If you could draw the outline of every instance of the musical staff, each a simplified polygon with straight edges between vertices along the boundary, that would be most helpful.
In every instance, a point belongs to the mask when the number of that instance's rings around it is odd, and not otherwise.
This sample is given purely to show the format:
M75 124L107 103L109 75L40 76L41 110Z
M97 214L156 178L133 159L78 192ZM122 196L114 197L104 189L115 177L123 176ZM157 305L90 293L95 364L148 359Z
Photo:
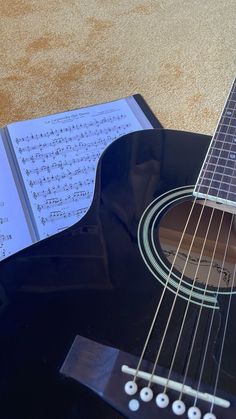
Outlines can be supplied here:
M15 182L4 145L0 135L0 156L2 176L0 176L0 260L4 259L20 249L28 245L32 242L19 197Z
M115 122L121 122L125 119L127 119L127 114L121 113L117 115L103 117L98 119L94 118L88 122L77 124L72 124L65 127L56 128L56 129L48 131L37 133L32 133L31 135L27 135L22 137L16 137L15 140L17 144L29 142L40 139L45 138L49 138L54 137L53 141L57 141L55 137L63 135L70 133L74 131L79 131L83 130L82 135L81 133L82 138L89 137L93 135L97 136L102 134L106 134L111 131L116 129L116 125L110 128L110 124L112 124ZM98 127L100 128L93 131L89 130L93 127ZM104 130L101 129L100 127L109 124L109 126L106 126ZM53 115L51 118L53 119Z
M89 162L89 163L97 161L100 156L100 153L93 153L90 155L84 155L80 157L75 159L75 158L67 160L59 160L58 162L54 162L50 165L43 165L30 170L28 169L25 170L25 174L28 176L33 174L37 174L37 175L43 172L51 173L52 171L56 169L60 169L62 170L68 167L74 166L75 164L79 165L82 163Z
M87 209L87 207L85 207L77 210L69 211L64 211L60 210L56 211L51 211L48 216L49 217L43 218L45 217L41 217L41 222L44 226L45 225L48 223L54 222L55 220L62 219L67 219L68 217L77 216L81 217L82 216L86 213Z
M33 197L36 201L39 197L47 198L51 195L57 195L58 193L65 192L73 190L79 190L83 187L89 186L90 187L86 192L88 193L90 188L94 183L94 179L86 179L81 181L72 183L67 183L63 184L63 186L58 185L50 187L46 188L48 189L43 189L38 192L33 192Z
M37 205L38 212L44 209L49 209L56 206L59 206L70 203L79 202L79 201L81 198L86 199L90 199L91 197L91 192L87 191L77 191L79 192L74 192L71 196L70 194L64 198L60 198L58 197L54 198L50 198L46 199L45 203L41 205Z
M95 181L97 163L104 149L115 139L125 134L142 128L136 117L132 113L126 102L122 100L119 105L107 104L86 108L86 112L74 111L59 115L54 115L36 120L21 122L20 129L14 130L14 125L9 127L9 131L23 180L40 238L44 238L73 224L83 216L91 204Z

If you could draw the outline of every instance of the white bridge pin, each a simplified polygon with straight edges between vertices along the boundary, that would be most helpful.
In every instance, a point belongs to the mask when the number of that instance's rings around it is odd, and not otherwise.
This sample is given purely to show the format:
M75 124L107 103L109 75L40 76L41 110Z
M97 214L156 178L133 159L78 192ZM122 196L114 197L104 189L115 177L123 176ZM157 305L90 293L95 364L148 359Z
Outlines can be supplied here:
M151 401L153 397L153 391L148 387L144 387L140 392L140 397L142 401L147 402Z
M172 406L172 410L174 414L179 415L183 415L181 414L185 413L186 408L184 402L181 400L177 400L173 402Z
M188 409L188 418L191 419L200 419L201 417L201 412L199 408L195 406L193 406Z
M212 413L206 413L203 418L204 419L217 419L216 416Z
M137 384L133 381L128 381L125 385L124 389L126 394L128 395L132 395L136 394L137 390Z
M135 399L131 399L129 402L129 409L132 411L137 411L139 409L140 405L139 401Z
M166 408L169 404L169 398L167 394L163 393L159 393L156 397L156 403L158 407L162 408Z

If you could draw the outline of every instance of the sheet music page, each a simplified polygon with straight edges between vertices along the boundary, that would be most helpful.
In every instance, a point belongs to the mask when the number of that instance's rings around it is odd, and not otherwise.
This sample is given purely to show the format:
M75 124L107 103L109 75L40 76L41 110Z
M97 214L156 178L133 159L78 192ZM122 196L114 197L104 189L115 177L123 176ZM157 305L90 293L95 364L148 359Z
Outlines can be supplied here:
M8 129L34 216L39 239L45 238L70 226L79 220L85 214L91 203L93 195L97 163L102 152L113 140L127 133L143 129L143 125L137 118L137 109L134 113L125 98L114 102L97 105L86 108L48 116L33 120L20 122L8 125ZM153 128L147 120L147 128Z
M7 157L2 138L0 134L0 157L1 165L0 188L0 260L1 260L23 248L32 244L32 239L30 235L23 211L10 166Z

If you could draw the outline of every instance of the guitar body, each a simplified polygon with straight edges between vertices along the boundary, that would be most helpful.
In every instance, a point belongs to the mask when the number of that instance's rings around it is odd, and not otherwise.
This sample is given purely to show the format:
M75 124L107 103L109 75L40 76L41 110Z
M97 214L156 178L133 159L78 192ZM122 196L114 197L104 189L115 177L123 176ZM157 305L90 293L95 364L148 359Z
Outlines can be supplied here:
M97 167L95 190L92 205L86 214L79 222L68 229L12 256L0 263L0 273L3 300L0 321L0 372L1 416L5 419L22 418L27 419L118 418L126 416L126 410L115 406L120 412L114 410L79 384L60 375L59 371L74 339L78 334L137 356L141 354L144 343L165 283L162 277L154 274L138 240L138 228L142 216L152 202L161 202L154 230L156 250L160 256L160 265L163 270L170 265L167 255L171 248L171 243L165 248L158 235L159 221L178 203L192 201L190 191L196 180L209 144L209 136L165 130L150 130L127 135L114 142L103 154ZM183 378L186 366L200 307L203 300L203 308L191 362L188 371L188 377L197 383L212 312L214 313L202 380L210 389L214 387L215 371L219 363L229 294L222 292L217 299L217 309L210 307L211 303L205 302L202 281L198 278L199 295L189 303L186 323L174 366L174 373ZM187 301L184 289L180 288L180 294L174 302L177 289L168 287L165 294L164 304L145 356L148 361L154 362L171 308L174 303L174 311L158 365L168 370L179 333ZM236 416L234 397L236 390L236 364L235 360L236 336L234 329L236 312L235 297L233 293L219 377L219 392L228 396L232 405L229 409L222 408L221 419ZM161 418L174 418L169 409L161 411ZM209 288L209 302L214 296L214 288L213 284ZM114 392L123 392L123 388L117 387ZM164 205L164 198L168 196L168 205ZM165 227L169 232L168 223L168 218ZM191 406L191 401L187 402L187 407ZM230 410L233 416L225 413Z

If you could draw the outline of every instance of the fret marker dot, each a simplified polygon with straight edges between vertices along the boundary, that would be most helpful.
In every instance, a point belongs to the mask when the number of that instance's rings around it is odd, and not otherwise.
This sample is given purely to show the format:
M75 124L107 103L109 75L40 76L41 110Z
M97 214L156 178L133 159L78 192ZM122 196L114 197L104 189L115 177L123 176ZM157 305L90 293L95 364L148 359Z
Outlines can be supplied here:
M188 409L188 418L191 419L201 419L201 412L199 408L195 406L193 406Z
M153 391L148 387L144 387L140 392L140 397L142 401L147 402L151 401L153 397Z
M204 419L217 419L216 416L212 413L206 413L203 418Z
M177 400L173 402L172 406L172 410L174 414L179 416L183 414L185 412L186 408L184 402L181 400Z
M233 113L231 111L227 111L226 113L227 115L231 115Z
M167 394L163 393L159 393L156 397L156 403L158 407L162 408L166 408L169 404L169 398Z
M129 405L129 409L132 411L137 411L139 409L140 405L139 401L135 399L131 399L133 400L130 400Z
M125 388L125 393L128 395L134 395L137 391L137 384L133 381L128 381L125 385L124 390Z

